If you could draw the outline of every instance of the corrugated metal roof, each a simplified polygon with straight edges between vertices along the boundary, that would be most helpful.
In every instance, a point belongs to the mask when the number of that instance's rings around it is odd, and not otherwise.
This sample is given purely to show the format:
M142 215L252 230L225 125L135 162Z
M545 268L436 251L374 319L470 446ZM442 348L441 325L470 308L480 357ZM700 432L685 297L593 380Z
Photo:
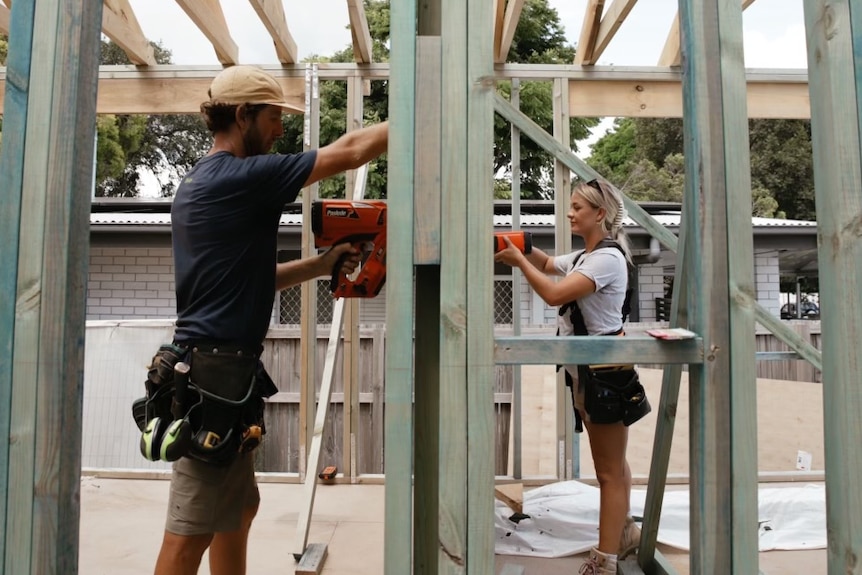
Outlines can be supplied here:
M170 226L170 214L166 213L92 213L89 218L92 226ZM816 222L795 220L752 217L752 227L791 228L816 228ZM554 215L523 214L520 219L521 227L551 227L555 225ZM652 215L660 224L666 227L678 227L682 216L676 212L675 214L658 214ZM302 224L302 214L282 214L280 221L280 226L298 226ZM512 227L512 215L494 215L493 219L495 227ZM639 226L630 218L626 218L623 223L624 227L635 228Z

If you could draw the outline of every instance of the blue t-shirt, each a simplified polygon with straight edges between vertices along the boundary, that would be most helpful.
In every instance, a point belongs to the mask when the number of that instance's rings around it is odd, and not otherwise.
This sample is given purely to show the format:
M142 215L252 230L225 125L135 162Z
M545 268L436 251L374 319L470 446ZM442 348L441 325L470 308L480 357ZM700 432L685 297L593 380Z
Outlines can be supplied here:
M277 233L283 205L294 201L311 173L316 159L316 151L293 155L270 154L238 158L227 152L219 152L201 159L183 178L173 202L171 214L177 307L175 340L179 342L207 341L228 342L252 346L260 345L268 329L275 293L275 272L277 256Z

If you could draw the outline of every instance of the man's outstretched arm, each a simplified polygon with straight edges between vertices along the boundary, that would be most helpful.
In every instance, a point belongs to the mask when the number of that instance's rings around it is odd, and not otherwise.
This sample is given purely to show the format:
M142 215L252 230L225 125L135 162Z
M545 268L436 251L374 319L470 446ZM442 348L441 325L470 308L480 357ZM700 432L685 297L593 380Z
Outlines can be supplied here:
M334 142L318 150L314 167L304 185L308 186L319 180L341 173L347 170L358 168L386 152L388 145L388 121L347 133Z

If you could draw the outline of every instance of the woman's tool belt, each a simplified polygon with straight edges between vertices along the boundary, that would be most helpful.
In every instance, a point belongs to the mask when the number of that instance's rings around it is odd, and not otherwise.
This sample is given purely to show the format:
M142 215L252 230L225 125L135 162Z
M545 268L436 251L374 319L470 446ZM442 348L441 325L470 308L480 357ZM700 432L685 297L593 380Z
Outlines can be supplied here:
M588 415L591 423L608 424L622 421L626 427L637 421L649 413L651 409L645 390L639 380L638 373L632 364L626 365L577 365L579 384L584 386L584 408ZM569 313L575 335L589 335L581 310L575 300L560 307L560 314ZM623 329L605 335L612 336L625 336ZM579 416L575 427L580 431ZM571 385L569 377L566 385Z
M625 426L629 426L649 413L651 409L644 389L639 380L639 376L633 365L580 365L578 369L578 376L584 387L584 407L592 423L607 424L622 421Z
M258 358L258 350L223 344L180 346L173 344L162 346L154 358L146 384L147 396L133 403L133 416L143 432L141 450L146 458L172 460L187 456L218 465L227 465L240 453L248 452L258 446L264 433L264 399L276 393L277 389ZM161 420L177 426L177 435L188 435L188 441L174 441L168 457L160 457L161 438L166 425Z

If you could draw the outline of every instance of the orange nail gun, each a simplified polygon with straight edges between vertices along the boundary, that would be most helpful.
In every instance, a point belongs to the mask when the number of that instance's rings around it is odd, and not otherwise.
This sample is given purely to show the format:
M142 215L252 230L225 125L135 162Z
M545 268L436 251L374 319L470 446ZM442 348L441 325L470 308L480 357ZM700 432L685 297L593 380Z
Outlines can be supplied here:
M506 248L507 246L503 238L507 237L518 250L525 254L530 254L532 250L532 237L530 232L515 230L517 231L494 232L494 252L496 253Z
M379 200L354 201L337 199L315 201L312 205L311 216L311 225L315 240L315 247L320 248L349 242L363 253L361 269L355 279L351 280L340 271L345 255L336 263L333 269L330 288L335 298L347 297L360 298L376 297L385 282L386 274L386 202Z

